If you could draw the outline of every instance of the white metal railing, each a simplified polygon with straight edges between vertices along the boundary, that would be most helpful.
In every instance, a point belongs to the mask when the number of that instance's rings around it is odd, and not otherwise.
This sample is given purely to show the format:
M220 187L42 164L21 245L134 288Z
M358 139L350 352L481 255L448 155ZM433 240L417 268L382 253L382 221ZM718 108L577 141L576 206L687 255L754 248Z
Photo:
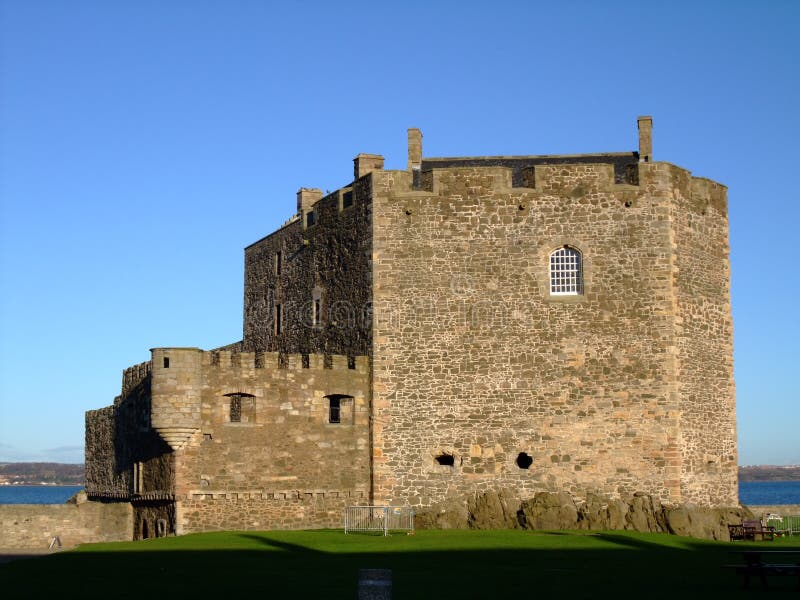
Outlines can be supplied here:
M775 514L767 514L765 521L767 526L773 526L776 532L786 535L800 535L800 516L782 516Z
M414 529L414 511L409 507L375 506L351 506L344 509L344 534L355 531L374 532L372 531L382 532L385 537L390 531L399 530L407 531L413 535Z

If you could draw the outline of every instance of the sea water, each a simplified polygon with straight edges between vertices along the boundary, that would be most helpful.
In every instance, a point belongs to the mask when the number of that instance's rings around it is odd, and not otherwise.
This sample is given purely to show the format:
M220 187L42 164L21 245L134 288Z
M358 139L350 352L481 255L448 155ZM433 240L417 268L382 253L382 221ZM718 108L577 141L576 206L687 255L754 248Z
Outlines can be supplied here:
M82 486L53 486L31 485L4 485L0 487L0 504L59 504L65 502L76 493L84 487Z
M800 481L762 481L757 482L739 482L739 498L741 503L747 505L777 505L800 504Z

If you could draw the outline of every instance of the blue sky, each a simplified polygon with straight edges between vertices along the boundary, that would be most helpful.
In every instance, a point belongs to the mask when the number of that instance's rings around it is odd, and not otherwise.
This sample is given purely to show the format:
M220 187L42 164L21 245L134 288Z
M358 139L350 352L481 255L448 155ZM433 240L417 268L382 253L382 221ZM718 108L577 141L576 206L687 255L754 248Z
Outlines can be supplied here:
M800 214L797 178L800 93L800 3L788 1L742 2L521 2L273 3L257 0L138 2L0 0L0 460L82 461L84 410L107 406L119 392L122 368L148 359L151 346L195 346L210 348L241 339L243 247L267 234L292 214L299 186L335 189L352 180L352 158L361 151L384 154L387 168L406 168L406 127L422 128L426 156L574 153L635 150L637 114L654 115L654 159L672 162L729 186L740 464L800 464L800 399L794 377L799 331L795 233Z

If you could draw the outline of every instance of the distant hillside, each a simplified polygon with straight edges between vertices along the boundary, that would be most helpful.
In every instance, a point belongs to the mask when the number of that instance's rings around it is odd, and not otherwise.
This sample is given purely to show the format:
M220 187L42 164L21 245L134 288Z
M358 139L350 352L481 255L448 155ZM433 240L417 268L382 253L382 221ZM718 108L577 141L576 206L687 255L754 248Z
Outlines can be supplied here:
M43 484L68 485L84 485L84 464L40 463L32 462L30 463L0 463L0 484L35 485Z
M763 465L755 466L739 466L739 480L744 482L761 481L796 481L800 480L800 465L785 466Z

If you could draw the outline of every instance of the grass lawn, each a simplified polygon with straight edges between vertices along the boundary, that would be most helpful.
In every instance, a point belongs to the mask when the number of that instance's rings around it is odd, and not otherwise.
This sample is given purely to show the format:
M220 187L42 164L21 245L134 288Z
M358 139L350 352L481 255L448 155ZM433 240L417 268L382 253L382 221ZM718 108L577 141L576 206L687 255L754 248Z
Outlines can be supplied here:
M770 542L728 544L667 535L620 532L420 531L414 536L399 534L388 537L345 534L340 530L277 532L220 532L134 542L85 545L72 551L0 565L0 597L7 598L204 598L217 596L222 600L241 598L356 599L358 568L392 568L394 599L587 598L667 598L671 600L760 597L764 593L758 580L750 590L742 590L739 577L721 565L742 562L739 556L729 553L747 548L800 551L800 538L786 538ZM772 578L767 593L774 597L797 598L797 578Z

